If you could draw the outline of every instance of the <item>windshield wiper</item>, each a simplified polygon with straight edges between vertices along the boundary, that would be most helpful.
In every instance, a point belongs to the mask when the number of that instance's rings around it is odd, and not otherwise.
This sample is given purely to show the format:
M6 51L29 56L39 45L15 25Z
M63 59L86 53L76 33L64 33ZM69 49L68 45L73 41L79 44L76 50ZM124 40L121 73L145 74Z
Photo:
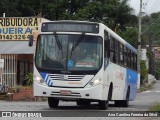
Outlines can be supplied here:
M83 39L85 35L85 33L83 31L82 33L77 41L72 47L70 57L71 59L72 53L76 48Z
M85 31L84 33L83 31L81 35L75 44L73 45L72 50L73 52L75 48L76 50L76 48L83 39L85 35Z
M55 35L55 39L59 49L62 50L62 46L58 37L58 36L56 32L52 33Z

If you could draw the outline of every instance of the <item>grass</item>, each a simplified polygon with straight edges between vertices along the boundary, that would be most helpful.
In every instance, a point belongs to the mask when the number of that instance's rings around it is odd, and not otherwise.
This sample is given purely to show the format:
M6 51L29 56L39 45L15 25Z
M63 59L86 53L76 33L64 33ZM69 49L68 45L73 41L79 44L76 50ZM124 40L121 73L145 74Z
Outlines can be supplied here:
M160 103L158 103L154 105L148 110L151 111L160 111Z
M156 82L157 81L154 81L150 84L152 85L150 85L146 83L144 83L143 86L142 84L138 90L138 92L141 92L152 89L154 85Z
M141 85L139 90L138 88L138 92L141 92L152 89L153 87L153 85L149 85L145 84L146 85Z

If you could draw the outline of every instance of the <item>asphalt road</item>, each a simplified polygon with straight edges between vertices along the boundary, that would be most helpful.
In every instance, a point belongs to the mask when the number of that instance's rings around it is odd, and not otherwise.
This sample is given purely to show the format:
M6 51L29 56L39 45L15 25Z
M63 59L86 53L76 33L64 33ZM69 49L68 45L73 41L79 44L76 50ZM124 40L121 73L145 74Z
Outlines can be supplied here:
M65 119L63 118L70 120L74 119L75 120L75 118L79 120L89 119L96 120L108 119L113 120L128 120L128 118L129 117L106 117L104 114L108 114L108 112L116 112L114 113L121 111L125 112L130 111L134 112L135 111L147 111L150 107L151 106L159 102L160 104L160 81L157 81L157 82L151 90L138 93L135 101L131 101L129 107L127 108L117 107L116 108L112 102L109 105L109 106L108 110L99 110L98 107L97 103L90 104L92 105L88 107L81 106L77 106L75 102L70 102L60 101L59 107L56 109L50 109L48 106L48 105L47 101L43 102L20 101L11 101L13 102L5 101L0 101L0 111L48 111L49 113L59 117L52 117L57 120L61 119ZM129 119L132 120L140 120L138 119L145 120L150 120L154 119L155 120L159 120L160 118L160 117L130 117ZM71 116L76 116L77 114L77 117L70 117L71 114ZM49 117L44 120L49 119L51 119ZM40 118L37 118L37 120L40 120ZM4 119L8 119L10 118L6 118ZM102 113L102 116L99 115L101 115Z
M130 102L130 104L129 108L135 110L141 110L139 111L143 110L141 111L147 110L151 107L150 106L154 105L156 103L160 103L160 80L156 81L158 82L153 86L153 89L139 93L138 92L137 97L135 101Z

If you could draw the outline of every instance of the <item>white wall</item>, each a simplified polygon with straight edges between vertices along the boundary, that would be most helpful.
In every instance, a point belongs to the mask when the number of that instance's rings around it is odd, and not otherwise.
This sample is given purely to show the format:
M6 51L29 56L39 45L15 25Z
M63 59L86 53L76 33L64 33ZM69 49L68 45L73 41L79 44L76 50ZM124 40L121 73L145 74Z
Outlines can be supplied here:
M147 57L147 49L141 49L141 60L147 61L146 62L146 67L148 70L149 66L149 59Z

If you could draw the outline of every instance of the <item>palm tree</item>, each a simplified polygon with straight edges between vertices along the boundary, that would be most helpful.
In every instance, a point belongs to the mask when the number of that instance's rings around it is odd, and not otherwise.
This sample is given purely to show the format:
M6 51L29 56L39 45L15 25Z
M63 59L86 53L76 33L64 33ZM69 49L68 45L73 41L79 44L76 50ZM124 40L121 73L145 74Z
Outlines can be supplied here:
M112 28L115 32L116 31L118 27L122 30L126 29L125 28L125 25L129 24L133 25L137 24L137 20L138 21L136 16L132 14L133 10L133 8L132 8L127 4L128 2L128 0L122 0L121 2L117 2L119 3L115 8L115 13L114 15L116 16L112 16L114 20L114 22Z

